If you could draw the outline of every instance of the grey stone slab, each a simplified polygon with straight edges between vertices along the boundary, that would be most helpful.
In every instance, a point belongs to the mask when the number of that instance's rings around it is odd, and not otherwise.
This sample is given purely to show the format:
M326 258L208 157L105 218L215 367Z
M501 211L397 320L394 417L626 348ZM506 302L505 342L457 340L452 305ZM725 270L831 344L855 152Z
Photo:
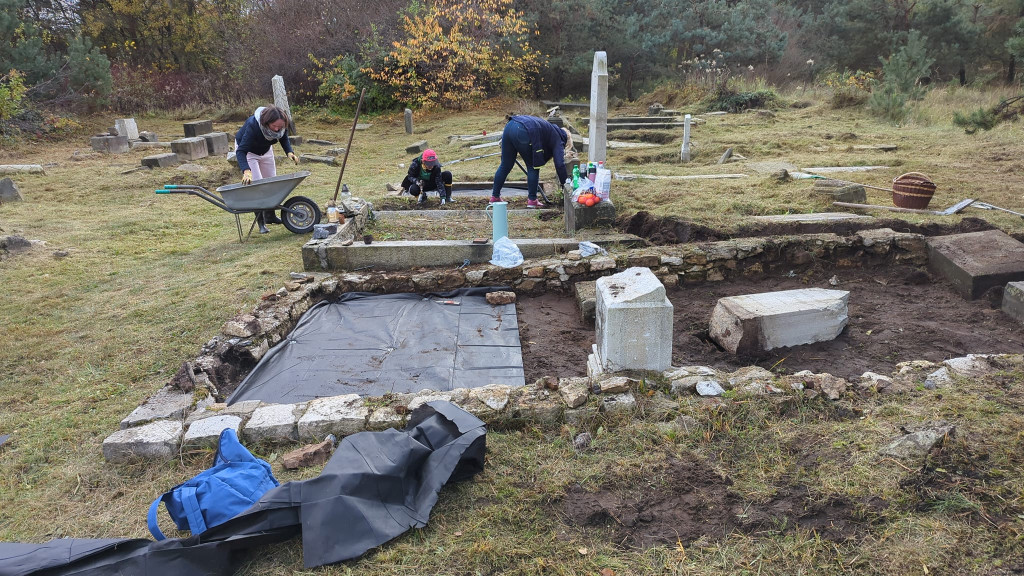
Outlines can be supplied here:
M732 354L759 355L776 348L807 344L835 339L848 323L848 304L849 292L811 288L727 297L720 299L712 313L709 331L711 338Z
M282 444L298 441L298 421L305 412L306 403L298 404L278 404L263 406L256 409L243 429L242 436L248 442L256 444Z
M130 143L130 147L132 150L139 149L171 149L171 142L148 142L139 140L141 141L134 141Z
M299 157L301 163L320 163L330 165L337 165L337 158L333 156L327 156L308 154L301 154Z
M171 149L182 161L191 161L207 157L209 154L206 141L202 136L197 137L190 137L176 140L171 142Z
M213 132L213 124L211 120L201 120L199 121L195 121L184 123L183 127L184 129L184 134L186 138L192 138L201 136L208 133Z
M1001 307L1003 312L1020 322L1024 322L1024 282L1011 282L1006 285L1003 294L1002 305ZM0 183L0 189L2 189L2 183ZM2 194L0 194L0 199L2 199Z
M405 417L401 414L392 406L375 407L370 415L367 422L367 430L384 430L390 428L401 428L405 421Z
M574 285L575 298L581 314L582 320L587 323L595 321L596 307L596 281L584 281L578 282Z
M406 108L404 111L404 125L406 134L413 134L413 114L411 109Z
M827 222L855 219L870 219L870 216L847 213L836 213L828 212L826 213L794 214L779 215L757 216L751 218L755 220L767 222L790 223L804 223Z
M347 395L316 399L309 402L306 411L298 423L298 433L301 441L320 441L329 434L333 434L339 438L365 430L370 409L363 405L363 399L356 393Z
M147 423L155 420L172 419L183 419L186 412L193 405L194 399L192 393L185 393L170 387L164 387L121 421L120 425L121 429L125 429Z
M604 371L641 370L663 371L671 367L672 341L672 322L673 306L667 298L664 286L648 267L634 267L614 275L600 278L596 282L596 337L597 355Z
M140 140L147 143L155 143L159 141L158 135L154 132L148 131L140 131L138 134Z
M23 198L17 186L11 178L0 179L0 203L22 201Z
M127 119L119 119L115 120L115 128L118 135L125 136L130 140L138 140L140 137L140 133L136 122L134 118Z
M46 174L42 166L37 164L4 164L0 166L0 175L17 174L22 174L26 173L33 174Z
M369 245L357 242L346 247L336 236L326 240L312 240L303 245L303 260L306 271L339 271L370 267L376 270L401 270L426 266L460 266L468 258L471 264L484 263L491 261L493 248L490 244L473 244L471 240L375 241ZM512 239L523 254L524 258L533 259L564 253L578 248L579 239L553 239ZM643 239L627 234L608 234L592 240L596 244L607 248L617 244L626 247L636 247L644 245ZM600 267L610 261L610 268L614 268L614 260L595 258L591 263L591 270L595 270L595 261Z
M232 415L240 417L244 421L251 417L254 411L260 406L261 402L257 400L239 402L229 406L223 403L211 403L199 407L185 419L185 423L186 427L199 420L224 415Z
M627 414L633 412L636 408L636 400L632 392L624 392L626 393L608 395L601 397L601 411L607 414Z
M105 136L95 136L90 139L90 144L95 151L114 154L120 154L127 153L130 148L128 136L115 136L107 135Z
M183 426L181 421L161 420L146 425L114 432L104 440L102 447L104 457L108 462L117 463L125 462L137 459L147 459L168 460L177 454L182 437Z
M229 139L227 134L223 132L213 132L202 135L202 137L206 142L208 154L212 156L226 154L229 150Z
M164 168L173 166L179 163L178 155L174 153L165 153L144 157L141 161L141 165L153 168Z
M1024 280L1024 245L998 229L987 231L926 238L929 270L947 279L964 298L971 300L979 298L990 288Z
M216 448L221 432L226 429L232 429L239 435L242 427L242 418L235 415L219 415L193 422L188 428L182 440L182 446L189 449L202 448Z
M291 134L295 134L297 132L293 117L291 112L288 98L283 79L279 74L272 77L272 88L274 99L274 105L282 110L289 119L289 123L288 127Z
M406 153L417 154L422 152L429 148L428 144L426 140L422 140L409 145L405 149Z

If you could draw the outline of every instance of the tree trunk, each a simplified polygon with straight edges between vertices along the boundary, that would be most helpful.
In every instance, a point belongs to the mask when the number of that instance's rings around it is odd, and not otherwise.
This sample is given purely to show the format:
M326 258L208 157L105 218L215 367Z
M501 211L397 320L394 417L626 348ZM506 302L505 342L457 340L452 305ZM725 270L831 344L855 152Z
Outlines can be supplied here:
M958 71L959 79L960 86L967 86L967 81L965 67L963 63L961 63Z
M1010 58L1006 77L1005 81L1006 85L1013 85L1015 78L1015 57L1011 54Z

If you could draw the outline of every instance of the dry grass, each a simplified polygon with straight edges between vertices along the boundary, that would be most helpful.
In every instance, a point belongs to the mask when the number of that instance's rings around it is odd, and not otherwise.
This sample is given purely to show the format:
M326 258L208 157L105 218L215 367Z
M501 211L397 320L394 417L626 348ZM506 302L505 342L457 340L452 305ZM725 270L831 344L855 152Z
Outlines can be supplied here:
M854 401L865 417L842 418L825 402L802 403L796 412L781 412L769 401L743 398L721 413L683 405L700 423L702 434L676 435L647 420L593 426L596 449L578 456L569 446L576 430L491 432L486 472L470 483L445 488L428 528L410 533L353 563L316 571L325 574L593 574L607 568L618 574L934 574L999 574L1021 569L1022 410L1015 392L1023 377L1015 373L991 381L963 382L951 390ZM231 317L301 268L300 239L275 226L272 234L239 245L230 215L194 198L155 196L152 190L167 182L192 182L214 187L239 178L221 157L198 162L207 170L196 175L170 170L125 174L145 153L70 161L75 149L87 152L87 131L72 140L0 149L0 163L56 163L45 174L15 177L27 201L0 206L0 229L48 243L0 262L4 298L0 300L0 433L13 435L0 452L0 540L40 541L52 538L146 536L145 510L152 498L205 466L202 457L162 464L111 466L102 460L100 443L134 407L155 391ZM694 131L696 157L688 166L672 162L678 141L647 151L609 151L609 164L617 170L661 175L742 172L752 176L742 180L614 182L613 193L621 213L644 210L721 227L737 226L749 215L829 210L808 195L809 181L776 184L744 164L714 165L727 146L753 161L783 161L802 167L829 165L888 165L888 170L849 175L854 180L881 186L904 171L921 171L937 182L936 209L970 196L1013 209L1024 209L1024 183L1018 173L1024 147L1020 123L968 137L945 120L952 112L998 101L1000 94L946 90L933 92L916 122L896 129L855 110L834 111L819 102L810 108L781 110L774 119L749 114L714 117ZM734 490L751 501L763 500L797 476L815 496L879 496L891 504L862 540L833 542L805 532L736 533L724 539L640 550L619 548L604 531L567 528L555 511L565 486L639 486L652 467L682 453L695 454L735 480ZM455 117L436 112L417 114L417 136L405 136L400 114L367 118L373 128L356 135L345 178L355 194L382 201L385 183L401 178L407 142L426 138L445 160L478 154L446 140L448 135L501 130L504 112L539 111L531 103L501 102ZM931 419L956 421L960 439L948 448L955 457L972 454L987 475L986 486L943 495L925 505L902 482L917 473L876 456L902 425ZM293 573L301 567L301 548L293 541L258 554L240 572L255 575ZM380 224L380 233L403 237L488 235L474 224L437 230L415 220L405 224ZM338 168L316 164L297 192L324 203L333 192ZM346 144L350 120L301 122L302 135ZM492 159L456 164L456 179L490 180L497 163ZM167 138L181 131L179 118L140 117L140 126ZM512 225L528 234L555 235L563 222L531 220ZM1022 232L1019 217L975 211L1009 232ZM896 143L897 152L861 151L852 145ZM971 509L1007 517L1007 522L994 527ZM809 450L820 456L812 468L800 463ZM106 128L111 118L95 118L88 129ZM883 192L868 193L872 202L889 204ZM275 468L281 480L299 478ZM234 122L216 126L233 132Z

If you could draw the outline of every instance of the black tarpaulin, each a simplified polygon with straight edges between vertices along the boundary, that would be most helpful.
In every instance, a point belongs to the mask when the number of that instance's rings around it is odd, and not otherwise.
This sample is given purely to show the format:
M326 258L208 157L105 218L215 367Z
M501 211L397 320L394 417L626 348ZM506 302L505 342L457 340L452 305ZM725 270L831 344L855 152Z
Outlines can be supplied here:
M247 400L258 400L270 403L297 403L319 398L355 393L366 396L411 392L429 389L440 391L496 384L521 386L525 384L515 304L491 306L484 296L494 288L470 288L451 292L428 294L384 294L350 293L333 302L320 302L305 313L291 334L267 353L227 400L229 404Z
M361 432L344 438L318 478L290 482L268 492L253 507L233 519L193 537L155 542L144 539L107 540L63 539L41 544L0 543L0 576L178 576L182 575L227 576L233 573L242 552L267 544L282 541L301 533L305 567L311 568L355 558L412 528L425 526L443 484L468 478L483 469L486 436L485 423L447 401L430 402L413 413L406 431Z

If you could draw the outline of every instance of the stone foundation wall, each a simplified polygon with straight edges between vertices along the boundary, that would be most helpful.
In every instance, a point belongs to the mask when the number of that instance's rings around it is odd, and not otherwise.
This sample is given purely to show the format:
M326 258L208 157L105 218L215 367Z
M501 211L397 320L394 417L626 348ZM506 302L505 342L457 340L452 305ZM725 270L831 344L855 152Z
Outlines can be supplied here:
M348 292L390 293L443 291L472 286L509 286L519 294L535 295L548 291L569 293L575 283L610 275L634 266L649 267L669 289L682 284L725 281L740 276L754 277L784 270L801 270L811 266L845 268L894 262L923 266L927 261L926 243L921 235L883 229L863 231L848 237L826 234L740 239L709 243L650 247L582 258L575 251L558 258L528 261L521 266L507 269L489 265L472 266L459 270L434 270L384 273L301 273L276 292L265 294L252 311L240 314L225 323L220 334L205 344L196 358L183 364L169 384L121 422L122 432L156 422L181 419L181 433L185 434L184 418L226 399L254 365L292 330L301 316L315 303ZM498 419L520 419L534 409L521 407L493 414ZM513 407L523 398L529 406L538 393L509 391L509 401ZM614 406L632 404L624 396ZM365 421L374 421L376 411L369 411ZM549 405L540 412L556 410Z

